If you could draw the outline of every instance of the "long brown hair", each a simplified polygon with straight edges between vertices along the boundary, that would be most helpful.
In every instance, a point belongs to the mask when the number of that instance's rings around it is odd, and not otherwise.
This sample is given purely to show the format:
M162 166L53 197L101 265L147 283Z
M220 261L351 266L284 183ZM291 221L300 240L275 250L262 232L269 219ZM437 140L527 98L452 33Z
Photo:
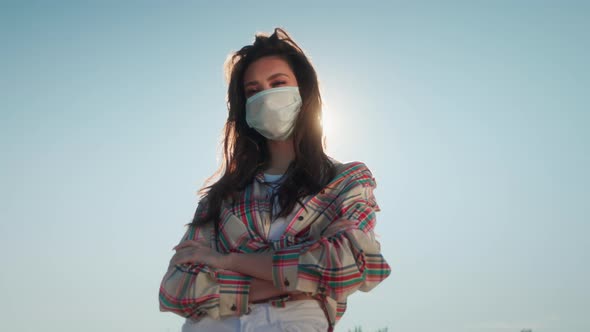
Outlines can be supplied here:
M256 174L269 166L270 156L266 138L246 124L244 73L250 64L264 56L277 56L286 61L296 76L302 101L301 109L296 120L292 138L296 157L289 166L277 194L281 211L278 216L287 216L294 208L296 203L301 203L301 199L307 195L316 194L335 176L335 166L324 152L325 142L321 125L322 111L322 103L317 76L313 66L302 50L283 29L277 27L272 35L256 34L254 44L245 46L229 56L225 63L225 72L228 83L227 102L228 116L224 129L223 152L223 162L215 174L208 179L206 183L210 183L214 177L221 176L214 184L201 188L201 203L207 201L202 207L205 213L196 213L190 225L200 226L214 221L216 230L223 200L239 194L253 181Z

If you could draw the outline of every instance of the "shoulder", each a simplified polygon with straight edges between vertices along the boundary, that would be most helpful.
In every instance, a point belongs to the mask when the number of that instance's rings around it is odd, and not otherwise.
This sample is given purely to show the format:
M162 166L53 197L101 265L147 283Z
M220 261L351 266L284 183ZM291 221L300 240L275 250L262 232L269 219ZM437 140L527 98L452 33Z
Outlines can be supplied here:
M331 159L334 165L336 170L336 175L332 182L336 184L337 183L343 186L357 185L366 186L376 187L376 181L371 170L365 163L360 161L340 162L334 159Z
M197 219L205 218L208 211L208 197L206 196L201 198L198 202L196 210L193 218L196 222Z
M202 229L204 230L211 226L212 222L203 222L207 218L208 212L208 200L206 196L198 201L192 220L189 227L198 229Z
M339 162L335 162L336 170L336 176L332 182L330 188L332 193L337 195L339 204L346 206L353 204L357 205L359 199L363 200L365 203L376 211L381 211L374 195L374 189L378 186L371 170L364 162L356 161L343 163Z

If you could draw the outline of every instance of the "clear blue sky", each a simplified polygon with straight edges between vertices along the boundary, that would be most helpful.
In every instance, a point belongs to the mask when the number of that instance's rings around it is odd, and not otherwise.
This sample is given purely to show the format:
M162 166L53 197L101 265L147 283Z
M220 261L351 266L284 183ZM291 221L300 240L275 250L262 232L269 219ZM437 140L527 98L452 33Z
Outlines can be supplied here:
M376 195L381 208L377 227L384 254L392 266L392 275L371 293L354 293L338 332L360 325L371 331L388 326L391 332L505 332L531 328L534 332L590 331L590 263L590 175L590 112L588 108L590 5L581 1L348 2L245 2L238 7L229 1L169 1L135 1L1 1L0 6L0 253L2 269L0 276L0 331L179 331L183 318L158 311L158 287L176 244L193 214L200 185L216 169L219 138L226 114L222 65L228 53L252 42L255 32L271 32L275 26L284 26L309 54L318 72L327 106L329 153L339 161L363 160L373 171L378 183Z

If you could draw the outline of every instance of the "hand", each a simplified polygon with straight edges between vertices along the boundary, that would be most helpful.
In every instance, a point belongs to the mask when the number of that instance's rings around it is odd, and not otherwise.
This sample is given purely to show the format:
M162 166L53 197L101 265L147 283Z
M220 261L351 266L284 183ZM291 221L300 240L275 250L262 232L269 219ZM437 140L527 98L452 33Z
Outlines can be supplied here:
M193 240L187 240L182 242L173 248L176 252L172 258L170 264L172 265L188 263L192 264L201 263L216 268L226 268L227 255L224 255L216 251Z

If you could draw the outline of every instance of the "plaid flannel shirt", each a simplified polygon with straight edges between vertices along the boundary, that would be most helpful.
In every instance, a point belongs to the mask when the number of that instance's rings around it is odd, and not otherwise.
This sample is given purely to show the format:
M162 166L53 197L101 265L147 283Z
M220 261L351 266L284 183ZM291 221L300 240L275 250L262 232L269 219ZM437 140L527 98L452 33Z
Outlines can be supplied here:
M369 169L362 162L342 163L334 161L337 169L337 175L327 186L316 195L308 196L303 200L304 206L298 205L287 218L289 223L282 237L275 241L268 241L271 218L271 208L263 173L259 172L252 183L237 198L223 202L220 217L219 237L216 242L212 224L197 228L189 226L180 242L190 239L198 241L224 253L235 252L240 253L273 252L273 263L272 272L274 285L281 290L306 292L320 300L332 330L346 310L347 296L358 290L369 291L390 275L390 268L380 252L380 244L374 237L375 213L380 210L373 194L376 183ZM206 315L216 319L248 313L248 297L251 277L240 273L217 269L198 263L170 265L162 280L159 292L160 311L170 311L190 319L197 320ZM200 201L195 214L197 218L206 214L205 200ZM272 305L281 305L280 300Z

